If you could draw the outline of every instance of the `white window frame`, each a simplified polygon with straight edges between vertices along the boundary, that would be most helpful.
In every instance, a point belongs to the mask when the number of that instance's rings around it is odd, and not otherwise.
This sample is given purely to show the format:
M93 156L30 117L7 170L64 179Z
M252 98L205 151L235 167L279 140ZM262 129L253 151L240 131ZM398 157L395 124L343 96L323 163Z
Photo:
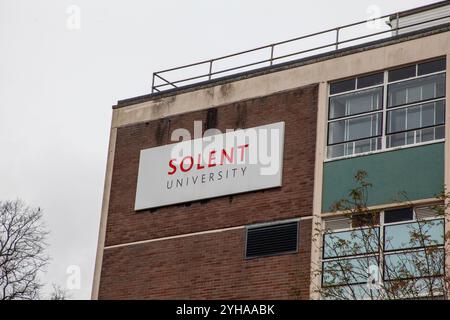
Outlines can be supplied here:
M338 228L330 230L326 230L323 234L323 242L320 251L320 260L321 271L324 262L344 260L360 258L365 258L373 256L379 258L380 263L379 268L381 268L382 281L384 281L384 265L385 255L390 255L421 251L425 248L407 248L392 250L386 250L384 241L385 239L385 226L391 226L405 224L423 221L430 221L444 219L444 217L437 215L418 219L416 210L418 209L430 207L437 205L443 205L440 203L433 203L435 204L420 205L412 206L413 215L411 220L407 220L395 222L385 223L385 212L396 208L388 208L379 211L379 223L375 226L378 228L379 244L378 252L365 253L361 254L343 256L339 257L324 258L325 239L325 235L328 231L333 234L343 232L350 232L354 230L361 230L371 227L365 227L353 228L355 227ZM445 249L445 241L444 244L435 246L439 249ZM346 219L351 219L343 216L328 220ZM322 221L324 227L327 219L323 218ZM446 231L444 226L444 236ZM342 286L349 286L347 284Z
M414 143L391 147L387 147L387 137L393 134L387 134L387 115L389 111L391 111L416 105L422 105L427 103L431 103L443 100L445 103L447 91L443 97L410 103L388 108L388 86L392 84L428 77L440 74L446 74L446 70L420 75L418 75L418 65L424 62L417 62L415 65L417 76L390 82L388 81L388 77L390 69L382 71L384 76L382 84L375 85L357 89L359 76L355 76L355 89L349 91L341 92L334 94L330 94L330 83L328 83L327 98L326 126L325 131L326 142L325 149L325 157L324 162L327 162L356 157L379 153L413 147L438 143L444 142L446 138L432 140L424 142L416 142L417 131L423 130L420 128L410 131L414 133ZM337 157L328 158L328 134L329 124L336 121L371 115L372 114L381 113L382 117L381 136L369 137L367 139L372 145L372 139L381 138L381 149L366 152L349 154ZM382 109L347 116L336 119L329 119L330 105L330 98L341 95L359 92L365 90L377 88L383 86L383 94ZM350 141L348 142L342 142L342 144L351 143L356 141ZM440 126L446 126L445 122ZM435 128L441 125L437 125L431 128Z

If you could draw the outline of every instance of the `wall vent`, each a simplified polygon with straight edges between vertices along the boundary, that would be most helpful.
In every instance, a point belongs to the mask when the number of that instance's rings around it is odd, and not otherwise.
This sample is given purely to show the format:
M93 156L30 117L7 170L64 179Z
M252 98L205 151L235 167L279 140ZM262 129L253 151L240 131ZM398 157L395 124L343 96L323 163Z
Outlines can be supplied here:
M415 208L416 218L419 220L433 218L439 217L443 214L444 206L442 205L435 205L437 206L433 206L417 207Z
M325 230L330 231L334 231L342 229L347 229L351 228L352 224L352 222L350 218L346 217L341 217L337 218L330 218L324 219L325 225Z
M299 221L294 221L296 222L283 223L272 225L257 227L247 227L246 250L246 258L250 258L296 252L298 248L298 229Z

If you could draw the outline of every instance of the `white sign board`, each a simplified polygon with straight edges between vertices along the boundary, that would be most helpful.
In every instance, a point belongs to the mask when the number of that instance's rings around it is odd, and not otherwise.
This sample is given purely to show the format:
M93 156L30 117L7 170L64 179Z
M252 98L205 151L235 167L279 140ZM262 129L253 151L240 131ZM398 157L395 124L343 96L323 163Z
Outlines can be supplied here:
M284 136L284 121L272 124L246 129L239 129L224 133L143 150L140 155L135 210L139 210L192 201L281 186L282 182L282 171Z

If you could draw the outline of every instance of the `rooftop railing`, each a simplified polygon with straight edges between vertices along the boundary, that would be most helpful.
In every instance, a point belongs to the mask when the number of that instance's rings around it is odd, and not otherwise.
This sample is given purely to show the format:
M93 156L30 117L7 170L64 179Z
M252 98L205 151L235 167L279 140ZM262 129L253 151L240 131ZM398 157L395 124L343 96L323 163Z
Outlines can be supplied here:
M409 23L402 26L401 17L412 14L408 10L353 23L291 39L266 45L232 54L164 70L153 73L152 86L152 93L159 92L222 77L229 75L275 65L319 54L333 51L379 39L394 37L400 33L404 34L421 26L425 27L431 24L436 25L447 23L446 19L450 19L450 12L446 12L444 16L438 16L434 15L414 23ZM419 7L413 14L428 11L428 5L421 11ZM441 6L448 5L448 1L444 1Z

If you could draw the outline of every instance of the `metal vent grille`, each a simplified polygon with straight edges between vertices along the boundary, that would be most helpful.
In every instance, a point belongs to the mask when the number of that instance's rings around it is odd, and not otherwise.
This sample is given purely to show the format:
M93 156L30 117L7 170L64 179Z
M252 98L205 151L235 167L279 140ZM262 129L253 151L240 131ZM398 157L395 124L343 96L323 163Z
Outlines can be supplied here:
M297 251L298 233L298 221L292 222L260 227L251 227L247 229L246 254L246 258L250 258L264 256L275 255L283 253L293 252Z
M328 230L332 231L336 230L345 229L351 228L351 219L350 219L346 217L341 217L343 218L332 218L326 219L324 220L325 224L325 229Z
M437 217L441 214L442 214L444 207L441 205L438 205L434 206L418 207L414 209L418 220L424 219Z

